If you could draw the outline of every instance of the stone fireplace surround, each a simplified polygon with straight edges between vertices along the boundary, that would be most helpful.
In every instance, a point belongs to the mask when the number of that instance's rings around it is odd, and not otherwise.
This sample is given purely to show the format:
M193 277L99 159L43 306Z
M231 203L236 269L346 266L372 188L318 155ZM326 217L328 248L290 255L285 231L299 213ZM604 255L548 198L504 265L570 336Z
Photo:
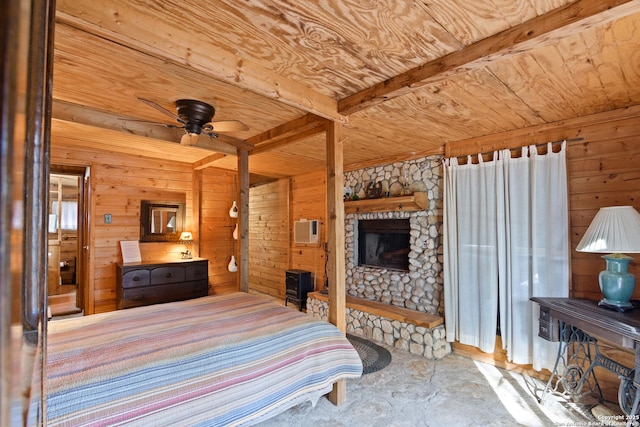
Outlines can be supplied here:
M415 191L426 191L429 205L426 210L390 212L365 212L345 215L345 255L346 291L349 295L435 315L443 314L443 300L442 243L441 239L442 225L442 156L434 156L424 158L382 166L362 169L345 173L345 185L355 193L357 189L365 187L371 182L387 181L391 187L399 185L406 186ZM410 238L409 271L395 270L357 265L358 250L358 221L365 219L392 219L395 218L408 218L410 223Z
M427 192L428 206L425 210L382 212L359 212L345 216L345 252L346 294L350 296L393 306L440 317L444 311L443 297L442 240L442 156L425 158L378 167L346 172L345 177L345 193L358 194L372 182L386 181L391 188L408 187L413 191ZM346 326L347 332L433 359L439 359L451 353L451 346L446 340L445 328L441 321L430 327L399 320L379 307L376 314L368 312L366 308L346 307ZM396 270L358 265L358 221L365 219L391 219L408 217L410 224L410 238L409 271ZM328 303L310 294L307 304L309 314L328 321ZM412 316L401 316L406 319Z

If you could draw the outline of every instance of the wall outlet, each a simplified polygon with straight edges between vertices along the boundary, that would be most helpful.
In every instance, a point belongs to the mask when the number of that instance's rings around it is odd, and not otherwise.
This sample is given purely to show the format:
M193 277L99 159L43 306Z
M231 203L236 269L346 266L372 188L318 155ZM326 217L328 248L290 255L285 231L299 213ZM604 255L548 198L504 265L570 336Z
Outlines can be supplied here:
M104 217L104 223L107 224L111 224L112 222L112 215L110 214L105 214Z

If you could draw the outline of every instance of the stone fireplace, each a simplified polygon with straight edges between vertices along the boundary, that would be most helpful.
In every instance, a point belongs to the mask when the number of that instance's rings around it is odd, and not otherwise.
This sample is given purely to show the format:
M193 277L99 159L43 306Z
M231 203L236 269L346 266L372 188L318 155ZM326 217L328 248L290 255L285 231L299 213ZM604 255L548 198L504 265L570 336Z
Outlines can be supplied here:
M348 213L345 218L346 293L350 295L431 314L443 314L443 300L442 243L441 239L442 225L442 168L440 155L382 166L351 171L345 174L345 184L352 194L357 194L360 189L382 181L392 189L396 187L427 193L428 206L422 210L405 210ZM361 262L360 247L363 242L361 235L363 228L360 223L371 221L378 224L388 224L401 220L408 225L408 248L395 247L386 251L388 257L398 256L404 251L406 255L406 263L401 268L397 265L374 265L369 262ZM378 247L374 252L385 251Z

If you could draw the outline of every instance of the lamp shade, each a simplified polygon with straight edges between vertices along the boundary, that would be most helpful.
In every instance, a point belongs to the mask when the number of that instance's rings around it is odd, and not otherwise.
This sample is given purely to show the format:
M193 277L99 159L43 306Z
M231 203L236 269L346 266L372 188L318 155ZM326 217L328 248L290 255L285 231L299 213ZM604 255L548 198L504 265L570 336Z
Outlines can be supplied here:
M577 246L576 250L580 252L607 253L640 253L640 213L630 206L617 206L601 208L592 221L585 234Z
M192 232L184 231L180 234L179 241L185 241L183 242L192 241L193 239Z

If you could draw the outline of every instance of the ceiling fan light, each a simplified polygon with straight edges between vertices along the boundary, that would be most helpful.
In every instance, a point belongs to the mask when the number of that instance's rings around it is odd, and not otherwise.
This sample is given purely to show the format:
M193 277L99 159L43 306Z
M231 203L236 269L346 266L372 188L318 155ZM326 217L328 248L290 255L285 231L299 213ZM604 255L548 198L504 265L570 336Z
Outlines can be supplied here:
M180 144L182 145L189 146L196 145L198 141L199 135L199 133L187 132L181 137Z

